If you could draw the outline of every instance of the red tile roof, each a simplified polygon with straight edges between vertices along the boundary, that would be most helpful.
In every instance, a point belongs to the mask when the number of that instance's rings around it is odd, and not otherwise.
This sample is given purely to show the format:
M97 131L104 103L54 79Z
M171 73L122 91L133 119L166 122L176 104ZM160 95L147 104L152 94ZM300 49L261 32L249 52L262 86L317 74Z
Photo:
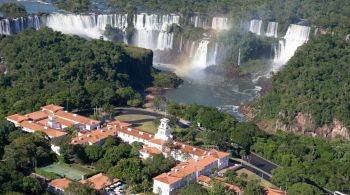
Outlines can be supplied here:
M212 156L204 156L197 159L191 159L185 162L180 163L169 172L168 173L164 173L154 178L154 180L157 180L164 183L171 184L172 184L182 179L187 176L191 175L197 171L201 171L205 169L205 167L211 164L216 162L218 159Z
M163 152L158 149L159 148L145 146L139 151L141 152L151 154L160 154Z
M67 188L72 181L66 178L61 178L53 180L52 181L48 183L48 185L54 187L63 191Z
M28 117L18 114L16 114L6 117L6 119L12 122L14 121L15 122L19 123L25 120L28 120Z
M40 108L43 110L46 110L52 112L50 113L54 113L60 110L64 110L64 107L58 106L59 105L49 104L51 105L47 105Z
M159 145L163 145L167 142L161 139L152 139L150 140L149 141L149 142Z
M24 121L20 123L20 127L21 126L24 128L30 129L30 130L38 132L42 132L46 134L47 135L52 138L59 137L66 135L67 133L62 131L53 129L36 123L34 123L30 121Z
M106 128L95 130L89 131L80 136L78 136L72 139L71 143L74 144L82 144L89 143L94 144L100 141L105 139L109 136L116 136L117 134L117 133L116 129L106 127Z
M107 175L100 173L91 177L86 180L81 180L79 181L83 184L87 182L88 181L90 181L95 189L98 190L100 190L112 184L113 183L115 183L121 180L117 179L110 180L107 176Z
M132 124L124 122L117 120L118 121L113 121L109 123L108 124L108 125L113 126L129 127L133 125Z
M77 124L71 121L67 120L66 120L62 118L57 117L55 120L56 122L62 124L64 126L69 127L74 125Z
M174 140L174 145L176 145L178 149L185 153L187 153L197 156L203 156L207 155L208 151L201 149L197 147L192 146L187 144L175 141Z
M69 121L78 123L86 125L89 125L100 124L100 121L99 121L82 116L72 113L65 111L60 110L56 112L55 115L56 116L60 118L62 118Z
M26 116L30 119L34 121L37 121L42 120L48 118L48 114L42 111L36 111L38 112L34 112L24 115Z
M154 138L154 134L148 133L134 128L130 127L130 124L118 121L113 121L115 122L108 123L107 127L117 128L115 129L120 133L121 133L133 136L134 137L149 141L150 140Z

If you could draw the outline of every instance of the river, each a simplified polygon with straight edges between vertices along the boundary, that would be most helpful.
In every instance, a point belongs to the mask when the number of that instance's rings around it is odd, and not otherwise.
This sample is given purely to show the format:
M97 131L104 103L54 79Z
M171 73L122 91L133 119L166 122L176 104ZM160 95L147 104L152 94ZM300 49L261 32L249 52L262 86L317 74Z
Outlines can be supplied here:
M243 115L238 111L239 106L248 102L251 101L258 96L261 89L261 87L257 85L251 79L235 78L230 78L208 73L202 70L194 70L182 71L175 65L154 64L154 67L161 70L170 71L174 72L184 80L183 84L177 88L166 91L165 96L175 101L175 102L188 104L193 103L216 107L221 110L235 115L238 119L243 120Z
M0 0L0 5L4 3L13 2L19 3L19 4L23 5L26 9L28 13L38 13L40 12L51 13L57 10L57 9L54 5L38 0L21 0L17 1L11 0Z

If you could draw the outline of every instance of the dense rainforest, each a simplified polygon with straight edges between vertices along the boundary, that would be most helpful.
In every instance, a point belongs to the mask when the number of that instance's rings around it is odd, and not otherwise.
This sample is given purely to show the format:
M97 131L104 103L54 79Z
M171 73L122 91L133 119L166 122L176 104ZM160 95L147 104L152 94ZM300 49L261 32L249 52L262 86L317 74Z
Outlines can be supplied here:
M305 19L311 24L322 28L326 28L338 30L342 32L349 32L350 28L350 1L334 0L330 1L324 0L240 0L181 0L177 1L159 0L105 0L104 2L109 6L108 9L113 12L134 12L135 10L152 12L169 13L180 13L184 16L189 16L195 14L214 16L223 15L228 16L239 23L241 19L250 18L259 18L263 20L278 21L280 25L279 29L285 31L289 24L297 22L301 19ZM59 8L74 12L88 12L89 9L95 9L91 2L84 0L46 0L52 2L59 6Z
M34 111L47 104L52 103L64 106L68 109L88 110L94 107L110 107L124 105L136 106L144 102L139 92L152 85L166 87L180 81L176 76L166 73L160 73L152 68L153 51L101 40L88 40L74 36L69 36L47 29L27 30L15 36L9 36L0 40L0 56L5 59L6 73L0 72L0 174L0 194L46 194L45 185L38 180L29 176L33 171L37 171L49 178L58 178L55 174L37 170L38 167L56 162L89 164L96 163L96 170L106 173L110 176L121 178L131 184L135 184L133 191L150 191L152 178L156 175L170 170L176 162L172 159L165 159L162 154L146 161L140 161L138 152L142 144L136 143L131 146L123 143L117 138L109 137L103 146L85 146L68 144L69 140L53 140L63 144L61 151L62 155L58 158L50 149L50 141L44 135L39 133L27 134L5 121L5 116L16 113L26 113ZM70 186L67 191L77 195L76 190L86 189L86 194L95 194L91 187L81 186ZM74 133L74 128L66 131ZM69 133L69 137L75 134Z
M311 115L311 122L305 131L313 131L317 128L323 125L332 123L334 118L340 121L349 129L350 127L350 79L349 75L350 69L350 44L341 39L334 36L321 36L312 38L309 43L301 47L293 58L285 65L283 69L272 78L272 88L267 94L256 101L252 106L256 111L257 119L278 119L282 121L286 124L294 124L297 116L301 113L306 116Z
M158 0L106 0L110 5L123 10L124 8L131 7L141 8L152 11L167 12L175 12L185 14L183 15L191 14L220 15L227 15L238 21L243 18L250 17L260 18L264 20L271 20L278 21L281 25L281 29L286 29L287 25L294 22L297 22L301 19L307 19L312 24L324 28L346 28L348 31L350 27L350 1L335 0L331 1L323 0L322 1L316 0L232 0L182 0L178 1Z
M42 29L37 31L31 30L21 33L19 35L2 39L0 43L0 56L6 58L7 74L0 74L0 116L2 118L8 114L17 113L25 113L37 109L41 106L46 104L53 103L66 106L70 109L78 108L81 109L88 109L95 107L126 105L138 106L143 102L140 94L135 90L141 90L152 84L153 79L152 58L152 52L148 50L137 48L100 40L87 40L75 36L71 37L48 29Z

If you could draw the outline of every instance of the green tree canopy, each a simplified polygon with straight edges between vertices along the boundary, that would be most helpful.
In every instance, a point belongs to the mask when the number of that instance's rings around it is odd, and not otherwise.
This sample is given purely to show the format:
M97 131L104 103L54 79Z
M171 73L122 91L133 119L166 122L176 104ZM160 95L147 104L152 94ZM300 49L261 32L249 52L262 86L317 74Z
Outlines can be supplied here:
M128 159L123 159L118 162L117 165L109 169L107 173L111 178L118 178L131 184L134 184L138 182L142 179L141 168L142 170L142 163L139 159L135 158L130 158Z
M96 193L96 191L90 186L92 185L88 183L86 184L82 184L79 182L71 182L67 188L65 190L65 194L70 195L83 195L81 194L88 195L95 195Z

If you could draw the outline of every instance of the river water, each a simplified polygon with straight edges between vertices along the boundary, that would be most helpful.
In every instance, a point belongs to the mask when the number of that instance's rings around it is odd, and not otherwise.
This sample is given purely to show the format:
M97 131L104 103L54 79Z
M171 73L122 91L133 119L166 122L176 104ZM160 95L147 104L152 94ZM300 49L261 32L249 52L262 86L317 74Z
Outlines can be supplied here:
M53 12L57 10L56 7L51 4L43 2L44 1L36 0L21 0L17 1L11 0L0 0L0 5L4 3L13 2L15 2L24 6L26 9L28 13L37 13L42 12L49 13Z
M154 64L154 67L161 70L170 71L174 72L184 80L183 84L177 88L168 90L165 94L165 96L179 103L183 103L187 104L194 103L215 107L223 111L233 114L238 118L242 120L244 115L238 111L239 106L251 101L258 96L261 89L261 87L259 86L250 79L236 78L230 78L208 73L202 70L190 70L182 71L175 65Z

